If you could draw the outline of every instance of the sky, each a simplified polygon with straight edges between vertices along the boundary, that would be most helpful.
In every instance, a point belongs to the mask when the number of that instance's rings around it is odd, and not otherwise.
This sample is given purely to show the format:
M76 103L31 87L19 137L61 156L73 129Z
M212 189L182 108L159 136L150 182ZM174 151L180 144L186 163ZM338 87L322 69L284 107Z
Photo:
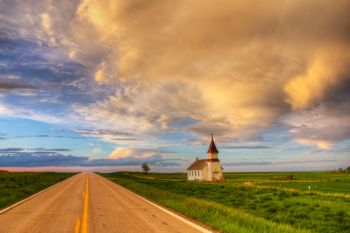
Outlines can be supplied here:
M349 0L280 0L260 1L246 0L190 1L92 0L70 1L0 0L0 169L16 171L139 171L143 162L149 163L152 171L167 172L183 172L196 157L205 158L212 132L219 151L219 156L225 171L273 171L326 170L350 166L350 18L348 14Z

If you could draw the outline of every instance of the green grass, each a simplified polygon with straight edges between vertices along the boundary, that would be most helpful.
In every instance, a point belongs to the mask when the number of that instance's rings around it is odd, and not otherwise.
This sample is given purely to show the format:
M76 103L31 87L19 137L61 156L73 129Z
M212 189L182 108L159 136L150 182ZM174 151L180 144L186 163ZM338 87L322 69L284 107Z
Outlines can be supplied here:
M350 194L350 174L342 173L316 172L297 172L293 173L294 180L292 181L287 180L287 175L291 173L275 172L277 173L229 173L225 174L225 178L231 182L238 183L243 183L247 181L251 181L258 186L270 186L278 188L296 189L302 191L308 191L310 185L312 191L328 193L339 193Z
M27 172L0 172L0 209L4 208L33 194L39 191L63 180L75 174L73 173L61 173L45 172L41 173Z
M322 232L333 233L350 232L350 199L347 193L347 189L337 183L338 181L349 185L349 174L299 173L295 175L296 180L292 181L284 180L287 173L231 173L225 174L226 182L216 183L209 183L187 182L185 174L154 174L144 175L140 173L112 173L103 175L124 186L163 205L176 210L201 221L223 232L302 232L301 230L312 232ZM316 192L303 191L302 187L296 186L306 180L316 183L329 184L333 193L345 194L342 196L329 194L330 188ZM292 191L277 187L284 181L288 188L295 187ZM265 187L259 187L260 183Z
M319 182L315 181L317 182L278 182L268 183L270 182L262 183L257 183L258 186L270 186L278 188L285 188L298 190L303 191L308 191L310 186L311 191L329 193L343 193L350 194L350 182Z

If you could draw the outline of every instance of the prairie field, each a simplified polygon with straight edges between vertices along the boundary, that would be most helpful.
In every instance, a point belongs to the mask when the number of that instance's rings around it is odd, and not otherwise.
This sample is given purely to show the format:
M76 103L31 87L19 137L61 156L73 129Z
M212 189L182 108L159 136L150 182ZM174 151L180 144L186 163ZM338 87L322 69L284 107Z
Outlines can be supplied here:
M285 172L225 173L225 181L215 183L187 181L186 174L179 173L167 174L155 173L147 174L122 172L124 173L110 173L102 175L123 186L160 204L204 223L221 232L249 233L247 232L304 232L337 233L350 232L350 174L342 173L316 172L293 172L293 180L286 179L290 173Z
M4 208L33 194L39 191L63 180L75 174L76 173L64 173L42 172L0 172L0 209Z

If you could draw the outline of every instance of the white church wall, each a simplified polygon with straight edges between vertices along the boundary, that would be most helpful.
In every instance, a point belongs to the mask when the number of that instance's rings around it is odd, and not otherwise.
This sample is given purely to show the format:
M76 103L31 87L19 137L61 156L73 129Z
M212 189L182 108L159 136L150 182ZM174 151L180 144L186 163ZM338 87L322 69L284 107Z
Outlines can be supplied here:
M202 178L202 172L199 170L191 170L187 172L188 180L194 181L195 180L201 180Z
M215 180L221 180L223 177L223 173L221 167L221 163L219 162L212 162L211 165L211 170L212 178Z
M209 172L208 164L207 162L207 166L204 167L202 171L202 180L204 180L208 181L210 179Z

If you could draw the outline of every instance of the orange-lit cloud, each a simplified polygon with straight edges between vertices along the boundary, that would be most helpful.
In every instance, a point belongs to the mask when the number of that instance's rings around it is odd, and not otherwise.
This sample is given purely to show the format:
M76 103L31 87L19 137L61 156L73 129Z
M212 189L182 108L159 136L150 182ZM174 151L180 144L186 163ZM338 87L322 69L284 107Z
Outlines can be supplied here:
M138 2L85 0L81 2L76 11L78 21L96 34L95 43L102 44L110 49L103 57L106 62L102 67L100 62L94 79L99 82L118 80L122 82L126 89L134 92L117 93L116 96L92 106L92 112L87 118L98 121L128 122L129 126L140 132L146 132L161 129L167 130L175 119L190 117L199 122L186 128L194 133L205 134L222 128L223 136L229 139L243 139L256 135L263 129L268 127L282 115L292 110L296 111L310 107L325 99L328 90L339 84L344 79L350 59L347 55L349 50L346 26L348 22L345 9L349 4L345 1L339 1L335 4L327 1L273 1L267 2L246 1L242 2L232 1L207 2L197 1L156 1ZM175 82L177 87L169 92L161 90ZM113 74L113 78L108 80L103 74L106 68ZM306 143L306 139L298 141Z
M314 103L323 99L327 93L327 90L337 85L345 79L349 78L347 75L350 63L349 48L345 47L333 48L332 50L324 51L320 54L316 54L314 59L310 63L305 73L301 75L291 78L284 87L284 91L287 93L287 97L286 101L292 105L293 109L302 109L308 107Z
M297 115L320 107L334 109L340 103L348 102L350 98L344 88L349 80L350 50L350 40L348 11L350 4L347 0L332 2L327 0L295 1L274 0L270 1L234 1L230 0L210 1L168 1L83 0L76 4L67 1L59 5L52 1L50 9L43 9L39 21L43 31L47 33L49 42L62 47L68 57L82 64L90 71L91 77L98 85L116 85L115 94L87 106L74 106L74 110L86 121L96 126L135 132L135 134L155 135L165 131L185 131L201 136L212 132L226 140L248 140L256 137L263 130L279 122L281 118L292 114ZM297 142L326 148L345 138L347 134L333 134L334 139L323 135L314 139L314 131L302 135L299 126L288 120L287 125ZM192 119L192 124L182 126L176 124L180 119ZM340 93L341 99L334 98L335 93ZM349 110L343 110L340 115L347 115ZM340 118L332 114L335 123ZM301 121L309 122L305 117Z
M132 149L119 147L117 148L108 156L110 159L114 159L123 158L129 157L134 154L134 151Z
M113 160L117 159L126 158L147 159L158 158L163 158L163 157L171 160L174 156L173 152L164 151L158 148L153 150L149 149L132 148L122 147L117 147L114 151L109 154L108 158ZM178 155L175 156L180 159L182 158Z
M106 66L105 63L101 63L99 67L97 69L94 75L95 81L98 83L103 83L109 80L108 79L107 77L106 79L106 73L105 75L106 70Z

